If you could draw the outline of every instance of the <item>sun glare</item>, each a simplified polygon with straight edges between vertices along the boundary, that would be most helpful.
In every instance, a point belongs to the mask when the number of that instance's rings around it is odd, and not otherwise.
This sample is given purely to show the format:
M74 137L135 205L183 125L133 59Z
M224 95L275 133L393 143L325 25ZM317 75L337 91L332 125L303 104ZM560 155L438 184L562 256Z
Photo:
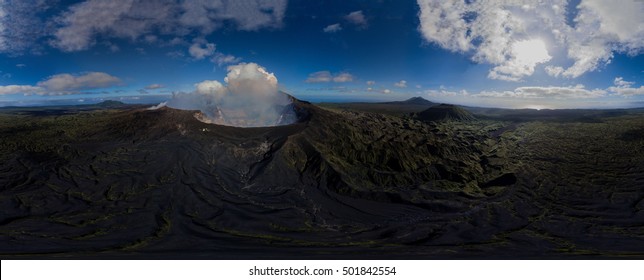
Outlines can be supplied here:
M528 109L534 109L539 111L540 110L545 109L549 109L549 108L543 105L528 105L523 108Z
M514 54L517 60L525 64L534 64L541 63L549 61L551 57L548 53L545 43L540 39L531 39L529 40L524 40L515 42L512 47L513 54Z

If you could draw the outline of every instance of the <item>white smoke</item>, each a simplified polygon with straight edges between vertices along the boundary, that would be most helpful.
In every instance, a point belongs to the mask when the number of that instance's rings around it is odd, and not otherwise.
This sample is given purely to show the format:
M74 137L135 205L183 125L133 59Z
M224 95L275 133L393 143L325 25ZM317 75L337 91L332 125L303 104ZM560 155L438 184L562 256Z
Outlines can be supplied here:
M291 100L284 94L279 92L277 79L273 73L267 72L265 68L255 63L241 63L241 64L229 66L227 75L224 79L225 85L215 80L206 80L195 84L195 91L188 93L175 93L167 106L179 109L199 110L202 112L196 116L202 122L225 125L244 127L274 126L292 123L296 121L291 104Z
M157 110L161 108L166 107L168 102L166 101L164 102L162 102L159 104L148 108L147 110Z

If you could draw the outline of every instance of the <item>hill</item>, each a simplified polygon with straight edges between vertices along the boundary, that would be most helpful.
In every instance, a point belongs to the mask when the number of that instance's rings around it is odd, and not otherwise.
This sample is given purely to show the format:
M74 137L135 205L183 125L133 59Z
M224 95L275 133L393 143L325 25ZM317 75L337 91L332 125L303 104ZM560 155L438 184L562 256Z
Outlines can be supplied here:
M410 114L422 111L430 107L437 105L436 103L429 101L421 97L415 97L402 101L396 101L372 103L362 102L340 103L325 103L317 104L321 107L336 110L345 110L383 114L395 116L406 116Z
M465 121L474 120L475 118L471 113L461 107L455 105L445 104L439 104L441 105L434 106L418 113L413 116L422 121L428 122L431 121L444 121L448 120L459 121Z
M421 97L413 97L403 101L399 101L383 102L380 104L390 104L397 105L395 104L402 105L416 105L429 106L433 106L438 105L438 104L425 99Z

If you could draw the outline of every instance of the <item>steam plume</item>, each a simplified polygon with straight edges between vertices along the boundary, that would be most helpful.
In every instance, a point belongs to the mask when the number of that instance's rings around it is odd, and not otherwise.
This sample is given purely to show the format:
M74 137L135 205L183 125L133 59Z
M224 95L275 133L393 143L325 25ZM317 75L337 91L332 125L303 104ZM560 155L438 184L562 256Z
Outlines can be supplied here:
M255 63L241 63L241 64L229 66L227 75L224 80L225 85L215 80L206 80L195 84L195 91L188 93L175 93L168 103L169 107L180 109L200 110L202 112L196 116L202 122L225 125L244 127L275 126L291 123L295 121L290 99L284 94L279 92L277 79L273 73L269 73L261 66Z

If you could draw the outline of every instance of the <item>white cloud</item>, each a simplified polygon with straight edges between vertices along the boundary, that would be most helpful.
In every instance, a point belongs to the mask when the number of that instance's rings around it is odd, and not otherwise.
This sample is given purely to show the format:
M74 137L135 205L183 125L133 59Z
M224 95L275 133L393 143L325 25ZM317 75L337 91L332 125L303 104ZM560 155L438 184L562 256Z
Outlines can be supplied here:
M312 73L311 73L305 81L305 82L310 83L314 83L331 82L333 78L330 72L328 71L320 71Z
M342 30L342 28L340 24L338 23L334 24L332 24L325 27L323 30L326 33L334 33Z
M618 95L627 96L640 95L644 95L644 86L642 86L634 88L632 87L635 83L634 82L626 81L621 77L616 77L614 80L614 86L608 88L609 91L614 93Z
M21 64L16 64L16 67L19 68L25 68L26 66L26 64L25 64L19 63Z
M355 25L359 28L366 28L368 24L368 22L361 9L350 13L344 17L347 21Z
M575 20L577 27L567 36L568 48L568 57L574 60L574 64L563 72L563 76L575 78L588 71L592 71L604 63L610 63L614 52L620 52L634 55L640 53L644 47L644 21L641 15L644 10L644 2L633 0L625 0L618 3L598 0L584 0L579 5L579 14Z
M522 77L532 75L537 64L543 63L548 61L552 58L548 53L543 42L539 39L532 39L530 40L525 40L517 41L512 44L509 57L502 64L495 67L489 72L488 77L494 79L510 81L519 81Z
M180 23L186 26L200 29L204 33L209 33L221 27L225 21L230 21L234 22L239 30L246 30L250 31L265 28L274 28L281 27L288 0L223 0L219 1L205 0L192 0L182 2L182 8L185 12L180 16Z
M609 1L593 0L582 0L572 27L566 21L567 0L546 0L537 2L525 0L477 1L470 2L459 1L417 0L420 10L420 31L426 40L452 51L470 54L473 61L494 65L487 77L518 82L523 77L532 75L537 65L550 61L551 51L561 49L572 62L568 68L554 65L545 66L548 75L575 78L605 63L609 64L614 52L634 54L640 53L644 45L644 23L640 14L644 7L644 2L632 0L622 1L618 4ZM519 44L531 41L538 55L533 51L521 56ZM565 61L565 57L554 57L558 63ZM541 42L548 42L544 49L540 46Z
M354 78L350 73L348 73L344 72L346 73L341 73L333 77L333 81L338 83L351 82L355 79Z
M151 84L147 86L144 88L150 90L164 88L164 86L160 84Z
M262 28L278 28L282 25L282 21L286 10L287 0L221 0L217 1L203 0L179 1L145 1L125 0L119 1L89 0L72 6L53 21L55 29L52 45L64 51L76 51L85 50L94 45L97 37L116 38L135 40L141 40L148 43L156 42L158 38L153 32L165 35L185 36L195 32L205 35L209 34L229 23L239 30L258 30Z
M558 77L564 72L564 68L562 67L556 66L552 66L550 65L545 67L545 70L547 74L554 77Z
M423 91L429 96L434 97L450 97L461 96L461 97L465 96L469 96L471 94L466 90L454 91L448 90L442 86L437 90L431 89Z
M310 83L316 83L333 82L340 83L347 82L351 82L355 79L350 73L344 72L338 74L334 76L328 71L319 71L309 74L309 75L305 82Z
M115 25L130 9L134 0L113 1L90 0L73 6L61 17L60 21L64 27L58 29L55 33L55 40L53 45L65 51L76 51L83 50L94 44L94 34L100 32L113 31Z
M21 94L37 94L43 92L44 90L43 88L34 86L26 85L8 85L4 86L0 86L0 95Z
M208 57L214 54L216 48L215 44L206 42L201 40L197 40L190 46L188 51L190 55L194 58L198 60L200 60L206 57Z
M121 83L121 79L102 72L89 72L81 75L61 74L55 75L50 77L46 80L37 83L37 86L44 88L50 93L55 92L63 93L83 90L109 87L117 85Z
M396 83L394 83L394 86L401 88L406 88L407 86L407 81L403 80L400 81Z
M579 84L574 86L538 86L520 87L510 90L497 91L487 90L476 93L470 93L465 90L456 91L448 90L442 86L439 90L425 90L425 93L433 97L453 97L496 98L510 102L513 100L533 100L550 101L553 105L558 102L565 102L567 100L593 99L614 96L621 96L626 97L636 95L644 95L644 86L637 87L633 87L633 82L624 81L621 77L616 77L613 86L604 89L598 88L592 89L588 89L583 85Z
M625 96L644 95L644 86L634 88L630 87L609 87L609 89L608 90L615 94L623 96Z
M387 94L393 93L392 92L392 91L388 89L384 89L382 92L382 93Z
M608 91L601 89L587 89L582 85L575 85L577 86L563 87L550 86L548 87L539 87L535 86L531 87L519 87L511 91L483 91L472 96L479 97L491 97L514 98L552 98L559 99L596 98L605 96Z
M371 80L367 81L366 80L366 84L370 86L374 85L377 83L375 81Z
M89 72L81 75L61 74L55 75L34 85L12 85L0 86L0 95L18 94L29 95L35 94L40 95L62 95L83 93L83 90L105 88L117 85L122 81L118 78L102 72Z
M622 87L626 88L627 87L631 87L634 83L635 82L626 81L621 77L616 77L614 80L614 85L618 87Z
M212 62L217 64L218 66L222 66L224 65L237 63L242 60L241 59L241 58L233 56L234 55L227 55L222 53L216 52L214 56L211 59Z

